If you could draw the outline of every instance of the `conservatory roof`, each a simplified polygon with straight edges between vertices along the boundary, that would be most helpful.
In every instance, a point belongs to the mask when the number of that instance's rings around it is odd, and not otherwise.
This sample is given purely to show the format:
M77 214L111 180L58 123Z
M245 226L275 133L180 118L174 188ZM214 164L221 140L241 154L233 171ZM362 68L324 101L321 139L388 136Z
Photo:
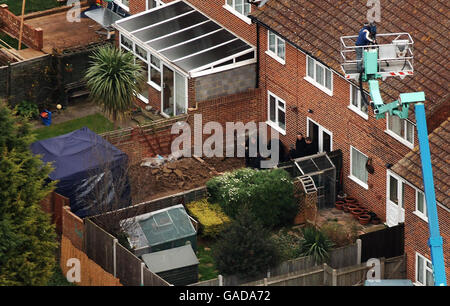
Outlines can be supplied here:
M326 153L320 153L315 155L299 158L294 160L294 162L297 167L303 175L310 175L316 173L322 172L327 170L334 169L335 167L330 159Z
M225 66L233 68L232 64L245 64L256 62L255 53L255 47L235 35L184 1L176 1L123 19L115 23L115 26L121 34L131 39L140 45L145 46L155 55L176 66L183 71L192 75L194 73Z

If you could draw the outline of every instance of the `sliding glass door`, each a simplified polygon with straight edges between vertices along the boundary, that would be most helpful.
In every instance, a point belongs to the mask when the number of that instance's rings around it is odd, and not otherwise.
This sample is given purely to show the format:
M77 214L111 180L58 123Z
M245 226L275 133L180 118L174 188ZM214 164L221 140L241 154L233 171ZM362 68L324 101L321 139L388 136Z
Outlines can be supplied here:
M162 113L167 116L175 116L181 114L186 113L187 97L187 87L186 78L180 74L163 64L162 75L162 91L161 89L162 97Z

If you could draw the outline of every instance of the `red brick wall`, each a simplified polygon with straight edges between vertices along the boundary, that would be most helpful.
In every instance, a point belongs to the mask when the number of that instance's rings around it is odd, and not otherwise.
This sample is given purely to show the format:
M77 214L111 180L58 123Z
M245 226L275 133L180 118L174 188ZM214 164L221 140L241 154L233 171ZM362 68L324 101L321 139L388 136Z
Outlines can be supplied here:
M405 197L404 201L405 213L405 252L407 260L407 278L415 282L416 260L416 252L427 258L427 259L431 261L430 250L428 246L429 230L428 223L412 212L415 212L415 189L405 183ZM450 278L450 259L448 255L450 252L450 212L438 205L438 213L440 232L444 242L444 253L446 269L446 275L448 281Z
M333 133L333 150L341 149L343 153L344 189L348 195L352 195L375 212L384 220L386 212L386 163L394 164L401 158L410 151L410 149L385 133L386 125L386 120L375 120L370 113L370 118L366 120L348 108L350 101L350 83L337 75L333 74L333 97L327 94L304 79L306 75L306 55L291 45L286 44L286 64L283 65L265 53L267 49L267 30L261 27L260 36L261 47L260 56L260 85L262 92L262 102L260 106L260 112L267 121L267 91L269 90L280 98L286 101L286 136L282 136L282 140L287 147L295 142L295 136L298 130L306 136L307 128L307 116ZM368 181L368 190L348 178L350 171L350 144L373 160L374 174L369 174ZM297 113L291 108L295 106L299 109ZM313 113L308 113L308 109L312 109Z
M8 5L4 4L0 4L0 31L3 31L16 38L19 39L20 28L21 22L21 18L15 15L8 10ZM23 43L29 47L39 50L41 50L43 46L43 32L41 28L33 28L24 23L22 39Z

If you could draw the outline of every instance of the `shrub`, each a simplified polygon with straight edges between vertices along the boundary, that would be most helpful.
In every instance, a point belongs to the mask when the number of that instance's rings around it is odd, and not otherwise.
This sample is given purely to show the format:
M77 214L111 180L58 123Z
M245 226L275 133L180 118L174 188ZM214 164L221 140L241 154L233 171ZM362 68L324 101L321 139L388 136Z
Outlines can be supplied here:
M249 277L255 276L267 271L268 268L273 267L279 264L281 259L276 243L271 237L270 231L264 228L247 207L243 206L239 211L235 219L225 231L221 233L220 238L213 248L213 255L217 268L221 274L230 275L236 274L240 276Z
M280 230L274 235L274 239L278 245L278 249L283 260L289 260L294 259L300 257L299 241L299 237L294 233L285 228Z
M225 228L230 222L229 218L223 211L219 204L213 204L209 203L206 199L190 203L185 206L190 214L197 219L200 224L200 228L203 236L215 239Z
M321 231L313 227L306 227L302 229L303 237L301 240L301 246L300 250L301 256L312 256L316 264L320 264L329 260L329 252L333 246L333 244L325 234Z
M33 119L38 117L39 115L39 109L37 105L35 103L26 101L21 101L15 108L16 111L19 116L29 119Z
M234 218L242 205L247 205L251 211L264 226L272 227L292 222L298 210L298 206L294 197L294 192L293 183L288 173L284 169L262 170L249 169L247 168L233 171L211 180L207 183L207 187L210 199L216 200L220 204L227 215Z
M354 225L353 223L349 225L345 226L336 222L331 221L326 223L321 226L321 230L333 243L335 247L340 247L348 245L354 243L358 234L354 232Z

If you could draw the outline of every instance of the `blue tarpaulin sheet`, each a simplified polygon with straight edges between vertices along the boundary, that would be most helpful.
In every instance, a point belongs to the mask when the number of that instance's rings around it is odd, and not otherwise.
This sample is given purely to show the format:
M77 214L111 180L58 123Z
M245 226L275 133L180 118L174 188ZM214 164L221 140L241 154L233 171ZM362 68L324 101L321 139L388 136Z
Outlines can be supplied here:
M56 192L70 199L71 211L80 217L85 217L100 213L125 207L131 205L130 185L127 174L128 156L123 152L89 129L85 127L73 132L56 137L35 142L31 145L31 149L34 154L39 154L44 162L51 162L54 169L49 176L50 180L58 180Z

